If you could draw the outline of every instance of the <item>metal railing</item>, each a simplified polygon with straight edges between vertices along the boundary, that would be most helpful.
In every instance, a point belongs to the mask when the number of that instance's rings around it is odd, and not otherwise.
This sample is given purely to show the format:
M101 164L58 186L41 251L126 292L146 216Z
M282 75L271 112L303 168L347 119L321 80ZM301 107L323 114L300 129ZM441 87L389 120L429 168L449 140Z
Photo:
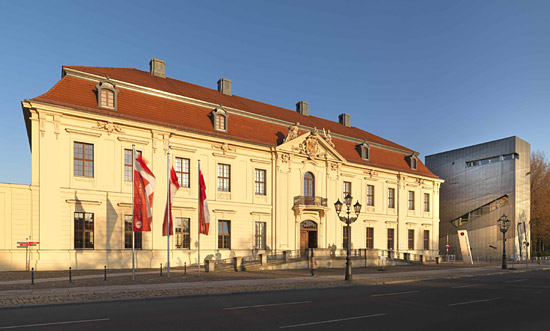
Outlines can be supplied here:
M300 196L295 196L294 199L294 205L301 205L312 206L327 207L327 198L318 197L318 196L314 197Z

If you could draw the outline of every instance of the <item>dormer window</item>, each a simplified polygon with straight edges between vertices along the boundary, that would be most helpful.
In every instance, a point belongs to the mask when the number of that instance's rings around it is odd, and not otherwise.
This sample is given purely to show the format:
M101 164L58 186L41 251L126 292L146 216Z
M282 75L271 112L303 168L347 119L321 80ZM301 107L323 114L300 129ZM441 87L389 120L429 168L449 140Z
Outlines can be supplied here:
M109 81L104 81L96 85L97 91L98 103L99 107L104 108L110 109L117 110L117 98L118 90L115 89L115 85Z
M365 142L363 142L360 146L360 148L361 158L368 161L370 158L370 149L369 145Z
M227 120L228 114L222 109L217 108L212 112L212 116L214 127L214 129L217 131L227 132Z
M407 157L408 158L408 162L412 170L417 170L417 164L418 160L416 155L414 154Z

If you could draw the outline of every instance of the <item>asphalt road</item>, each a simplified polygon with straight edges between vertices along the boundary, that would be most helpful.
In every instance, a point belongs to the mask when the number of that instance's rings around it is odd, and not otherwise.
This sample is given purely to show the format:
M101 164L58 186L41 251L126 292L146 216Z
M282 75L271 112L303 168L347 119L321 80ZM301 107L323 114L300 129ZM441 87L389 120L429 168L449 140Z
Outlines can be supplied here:
M151 300L50 306L13 309L0 309L0 330L16 329L65 330L71 329L134 330L166 330L170 329L203 330L337 330L345 329L398 330L550 330L550 271L521 273L510 272L504 275L423 281L381 286L353 286L342 288L282 291L158 299Z

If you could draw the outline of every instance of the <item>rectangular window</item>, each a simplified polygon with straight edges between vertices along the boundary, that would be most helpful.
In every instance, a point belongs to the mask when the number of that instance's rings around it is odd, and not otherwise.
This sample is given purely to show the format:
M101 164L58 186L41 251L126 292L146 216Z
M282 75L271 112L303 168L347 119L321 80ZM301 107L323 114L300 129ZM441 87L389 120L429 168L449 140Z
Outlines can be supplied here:
M186 218L176 217L175 220L175 226L176 244L176 248L190 249L190 219Z
M90 177L94 178L94 155L93 144L89 144L77 142L74 142L74 175L77 176Z
M185 188L189 188L190 186L190 160L188 159L176 157L175 159L174 170L176 173L180 187Z
M413 229L409 229L408 232L408 249L410 250L414 250L414 231Z
M394 250L394 230L393 228L389 228L388 230L387 228L387 249L390 250Z
M130 149L125 149L124 152L124 180L127 181L131 182L133 180L132 173L133 166L132 161L132 150ZM136 156L141 155L141 151L135 151Z
M218 191L224 191L229 192L230 190L230 165L224 164L218 164Z
M372 227L367 227L366 230L366 248L369 249L374 249L374 228Z
M344 181L343 184L343 198L345 199L347 195L348 195L352 196L351 187L351 182Z
M258 195L266 195L266 170L260 169L255 169L255 194Z
M346 226L344 226L343 229L343 242L342 247L345 249L349 248L348 247L348 238L349 234L348 231L348 227ZM351 228L350 226L350 230L349 232L351 232Z
M226 129L226 120L225 116L218 114L216 115L215 116L215 126L216 130L221 131L225 131Z
M255 222L255 245L256 249L258 249L262 250L266 249L266 223L264 222Z
M74 248L77 249L84 249L82 248L93 249L94 247L94 214L90 213L74 212Z
M105 107L114 108L114 92L106 89L101 89L101 107Z
M430 242L430 231L428 230L424 230L424 250L429 250Z
M133 222L132 215L125 215L125 248L127 249L131 249L132 247L132 242ZM138 231L134 233L134 248L137 249L142 249L142 231Z
M219 220L218 223L218 248L221 249L230 249L231 247L231 234L230 221L226 220Z
M372 185L367 185L367 198L366 202L367 206L374 206L374 186Z
M411 210L415 210L415 192L413 191L408 191L408 209Z
M430 194L426 193L424 195L424 212L429 212L430 210Z
M393 188L388 188L388 208L395 208L395 189Z

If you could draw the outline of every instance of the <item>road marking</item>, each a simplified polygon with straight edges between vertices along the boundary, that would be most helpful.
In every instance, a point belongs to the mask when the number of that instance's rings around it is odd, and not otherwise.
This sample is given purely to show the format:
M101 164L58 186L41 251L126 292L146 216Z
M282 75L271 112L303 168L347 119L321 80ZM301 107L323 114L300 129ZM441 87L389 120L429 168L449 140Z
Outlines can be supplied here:
M529 279L521 279L517 280L514 280L506 281L506 283L510 283L519 282L527 281Z
M420 291L410 291L406 292L396 292L392 293L378 294L371 295L371 297L389 296L395 295L406 294L413 293L417 293Z
M464 302L450 304L447 306L454 306L470 304L475 303L486 302L491 301L498 300L501 298L493 298L489 299L479 300Z
M480 286L480 284L470 284L472 285L467 285L452 287L454 289L460 288L464 288L471 287Z
M278 303L272 304L268 304L256 305L248 306L232 307L224 308L224 310L228 310L247 309L251 308L268 307L279 306L286 305L290 305L305 304L313 302L311 301L302 301L300 302Z
M109 318L104 318L102 319L98 319L82 320L72 321L56 322L46 323L36 324L22 325L10 326L0 327L0 329L7 329L24 328L41 326L60 325L66 324L83 323L91 322L108 321L111 319Z
M338 319L323 321L307 323L292 325L283 326L279 327L280 329L289 328L293 328L298 327L315 325L322 324L338 322L352 320L367 318L376 317L387 315L386 313L381 313L379 314L368 315L346 318Z

